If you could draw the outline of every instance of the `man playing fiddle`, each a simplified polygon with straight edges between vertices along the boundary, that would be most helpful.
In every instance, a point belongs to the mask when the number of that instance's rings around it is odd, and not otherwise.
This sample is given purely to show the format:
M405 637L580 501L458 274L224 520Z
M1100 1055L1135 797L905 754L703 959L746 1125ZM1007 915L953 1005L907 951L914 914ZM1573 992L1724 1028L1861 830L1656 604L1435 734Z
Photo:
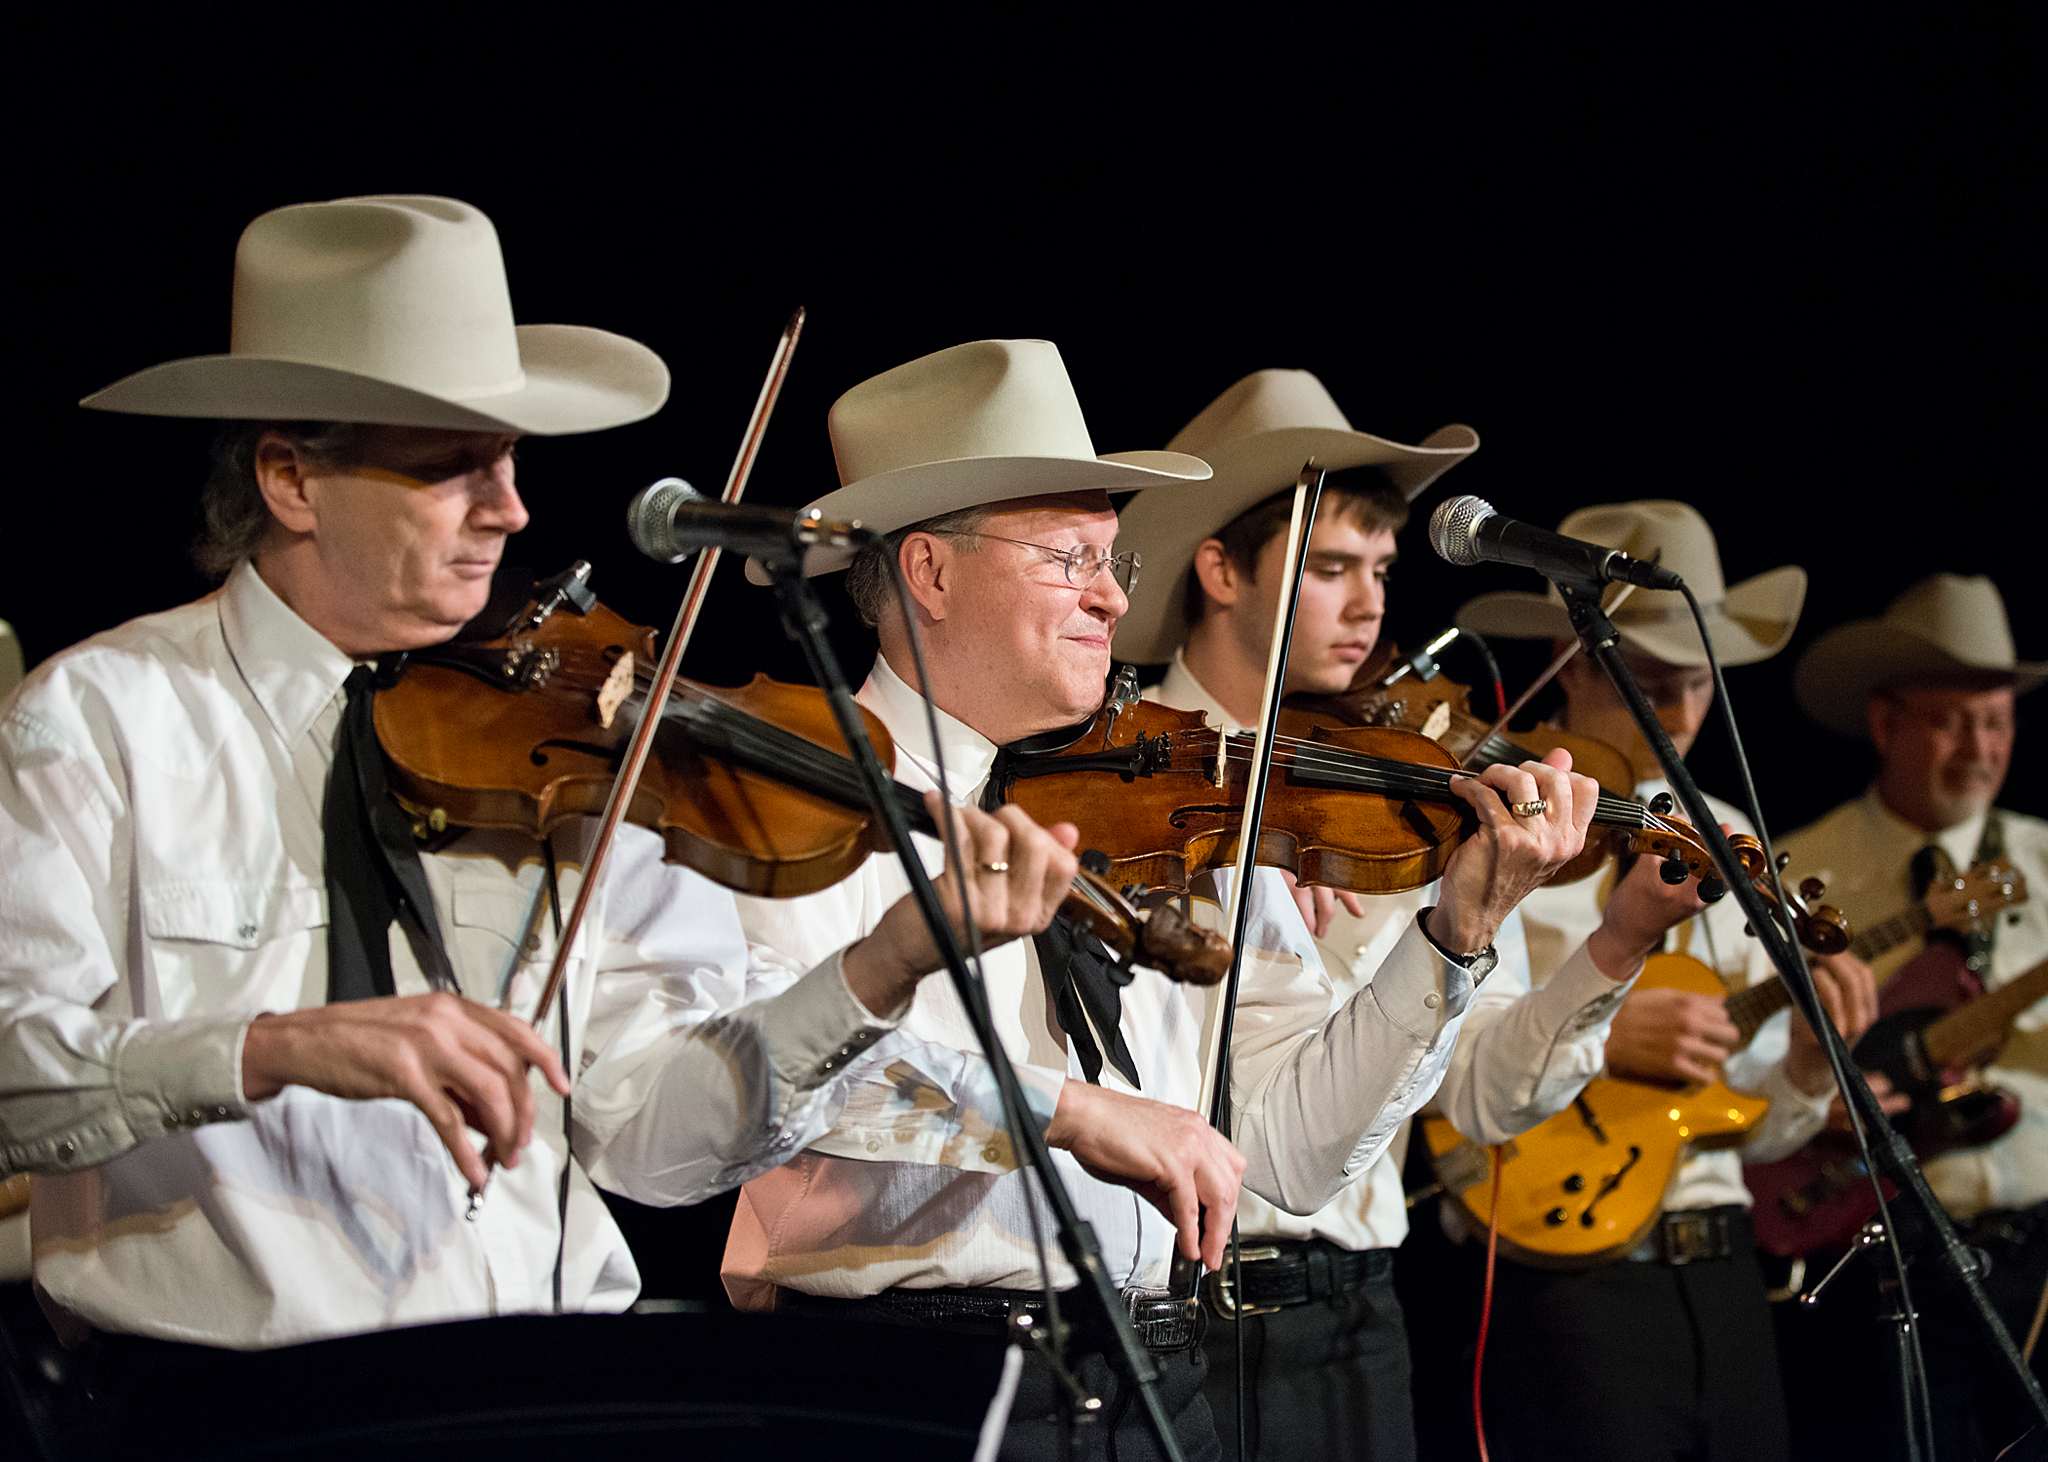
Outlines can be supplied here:
M1740 1148L1693 1153L1678 1167L1656 1226L1626 1259L1588 1269L1554 1272L1504 1261L1497 1286L1488 1430L1515 1457L1762 1459L1787 1456L1784 1407L1740 1164L1789 1154L1822 1128L1833 1092L1830 1071L1814 1034L1797 1014L1781 1011L1744 1046L1720 999L1666 988L1637 988L1623 1001L1605 1045L1609 1073L1675 1085L1715 1080L1768 1097L1771 1105ZM1789 639L1805 593L1805 571L1789 566L1726 586L1713 533L1695 510L1677 501L1643 501L1584 509L1567 517L1559 530L1677 570L1698 594L1720 663L1737 667L1774 655ZM1692 618L1675 592L1637 591L1612 612L1626 658L1680 755L1692 749L1713 702L1713 679ZM1628 710L1595 664L1578 655L1560 671L1564 729L1604 740L1629 755L1644 801L1668 790ZM1533 970L1544 971L1596 926L1617 894L1612 872L1535 894L1522 905ZM1733 991L1776 974L1729 897L1677 927L1666 944L1710 966ZM1488 635L1572 641L1565 608L1553 589L1547 595L1507 592L1483 595L1460 610L1459 623ZM1875 1016L1875 989L1868 966L1843 955L1812 961L1822 999L1845 1039L1854 1042ZM1748 822L1732 805L1708 799L1725 826L1743 832Z
M567 995L541 1030L528 1027L590 829L579 823L542 845L520 835L473 832L422 856L393 814L369 717L374 659L446 641L483 608L505 539L528 523L512 465L518 436L591 431L648 417L667 397L667 368L643 345L593 328L514 326L495 230L475 208L445 198L384 196L283 208L254 221L238 249L232 353L158 365L87 400L99 409L230 422L207 493L202 562L227 580L213 596L115 628L44 663L0 709L0 1172L33 1171L34 1280L62 1325L241 1349L494 1312L621 1309L635 1297L638 1270L592 1183L653 1203L689 1203L780 1162L830 1125L840 1053L881 1037L932 959L927 940L900 921L799 971L751 963L730 894L662 860L658 837L627 827L568 968ZM1066 855L1060 839L1009 817L1010 875L974 874L990 940L1043 927Z
M2016 698L2048 679L2048 665L2018 660L2003 597L1989 579L1936 573L1908 588L1879 617L1837 626L1808 647L1795 672L1795 694L1809 716L1834 732L1868 741L1877 770L1868 790L1780 841L1801 871L1819 875L1853 927L1869 927L1926 896L1931 884L1979 864L2004 864L2025 879L2034 897L1962 936L1957 952L1972 984L1995 990L2048 958L2048 821L1996 805L2016 744ZM1924 1170L1931 1189L1964 1230L1965 1241L1991 1258L1985 1281L2012 1336L2024 1341L2048 1278L2048 1009L2023 1012L1983 1080L2020 1097L2018 1124L1986 1145L1929 1157ZM1954 1296L1933 1284L1918 1287L1941 1456L1988 1456L2025 1427L2020 1399ZM1854 1282L1819 1305L1787 1316L1785 1324L1810 1374L1794 1399L1796 1425L1814 1425L1816 1438L1852 1447L1833 1408L1808 1416L1825 1385L1848 1375L1885 1375L1890 1342L1873 1319L1874 1301ZM1867 1456L1887 1456L1900 1446L1894 1412L1872 1407ZM1914 939L1875 962L1887 979L1926 946Z
M1119 541L1143 554L1148 570L1117 637L1120 657L1171 664L1151 697L1236 728L1255 723L1283 579L1291 484L1308 458L1331 471L1309 542L1288 665L1289 692L1330 695L1346 690L1380 641L1397 541L1413 498L1478 447L1470 428L1447 426L1413 447L1354 430L1320 381L1305 370L1262 370L1239 381L1208 406L1170 444L1212 462L1216 477L1196 490L1143 492L1123 510ZM1382 1155L1328 1204L1306 1216L1284 1212L1249 1191L1241 1201L1242 1291L1230 1296L1213 1282L1208 1395L1227 1436L1236 1402L1236 1346L1246 1349L1246 1434L1254 1456L1396 1459L1416 1456L1407 1332L1393 1284L1393 1252L1409 1231L1400 1172L1410 1129L1404 1124ZM1483 977L1435 1101L1470 1138L1502 1143L1560 1110L1600 1069L1602 1043L1621 995L1664 930L1700 907L1691 884L1670 888L1646 865L1622 883L1600 926L1533 991L1520 914L1509 915L1496 936L1499 964ZM1342 1001L1370 984L1388 947L1442 892L1434 886L1411 893L1334 901L1327 890L1306 891L1324 963Z
M1236 1145L1207 1127L1200 1065L1206 998L1143 968L1119 990L1087 949L1059 932L995 952L985 963L991 1006L1061 1172L1162 1368L1164 1399L1190 1457L1219 1455L1206 1403L1193 1307L1165 1293L1173 1254L1220 1264L1241 1183L1291 1212L1314 1212L1369 1166L1440 1079L1482 960L1514 904L1583 842L1595 789L1559 767L1530 762L1459 785L1481 829L1453 858L1434 908L1391 935L1372 988L1333 1010L1329 980L1287 887L1273 869L1253 879L1233 1063ZM834 405L829 426L844 487L812 506L886 532L884 544L853 564L849 589L881 645L861 698L893 734L903 781L931 787L940 754L954 798L972 803L1008 743L1087 719L1098 710L1136 559L1118 552L1109 493L1144 487L1196 501L1208 468L1175 452L1097 456L1057 350L1042 341L980 341L921 358L853 388ZM824 1140L743 1189L725 1262L728 1290L742 1307L861 1316L1001 1335L1014 1309L1034 1305L1042 1277L1032 1238L1034 1202L974 1065L961 1057L971 1038L951 990L927 981L897 1031L856 1060L843 1111ZM903 886L901 871L873 859L850 880L808 899L742 903L745 928L765 957L795 971L826 948L877 927ZM1033 1363L1014 1410L1005 1456L1054 1456L1059 1400L1049 1373ZM1121 1457L1154 1456L1122 1381L1090 1346L1073 1353L1083 1384L1106 1401ZM910 628L888 582L891 559L902 574L921 638L939 745L934 746L910 651ZM1150 1172L1151 1212L1099 1178ZM995 827L972 855L992 867L1015 857ZM1104 778L1099 817L1117 817L1116 782ZM1050 1283L1069 1288L1073 1274L1054 1256ZM1104 1428L1094 1429L1086 1455L1101 1455Z

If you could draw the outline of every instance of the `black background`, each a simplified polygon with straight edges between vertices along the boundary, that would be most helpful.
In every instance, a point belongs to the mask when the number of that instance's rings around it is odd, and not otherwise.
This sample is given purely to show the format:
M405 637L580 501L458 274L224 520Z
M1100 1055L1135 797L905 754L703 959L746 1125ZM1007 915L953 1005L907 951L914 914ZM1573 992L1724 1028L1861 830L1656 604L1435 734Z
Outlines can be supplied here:
M1732 689L1773 826L1790 829L1863 786L1865 754L1805 723L1789 698L1792 658L1823 627L1867 613L1934 568L1995 574L2024 652L2048 658L2048 607L2040 593L2041 89L2039 34L2006 10L1886 18L1847 8L1810 20L1471 19L1438 29L1162 14L1145 30L1034 12L823 33L798 10L712 28L700 12L442 11L253 12L205 34L113 19L18 23L11 91L14 409L1 606L33 661L89 633L203 590L185 559L208 428L78 411L78 397L151 362L225 349L233 242L256 213L289 202L370 192L446 192L482 206L500 227L521 319L605 325L651 343L676 374L672 402L653 420L600 436L524 443L520 478L535 520L511 554L543 571L586 556L615 608L665 626L683 578L633 556L621 508L652 477L677 473L717 491L784 317L801 302L810 319L750 497L795 505L837 485L823 421L832 398L873 372L968 338L1039 335L1060 344L1101 451L1159 447L1223 386L1264 365L1315 369L1358 427L1409 441L1450 420L1475 425L1485 446L1416 505L1470 491L1543 525L1584 503L1657 496L1689 500L1716 526L1731 581L1791 561L1811 572L1806 613L1791 653L1734 674ZM765 597L724 566L685 671L710 681L802 673ZM1473 592L1537 584L1508 570L1450 570L1411 531L1389 626L1413 645ZM698 1241L643 1253L654 1293L703 1290L722 1217L710 1211ZM2006 803L2048 813L2048 778L2027 720ZM1710 729L1693 760L1710 790L1732 792L1726 741ZM864 666L861 635L843 627L843 653Z

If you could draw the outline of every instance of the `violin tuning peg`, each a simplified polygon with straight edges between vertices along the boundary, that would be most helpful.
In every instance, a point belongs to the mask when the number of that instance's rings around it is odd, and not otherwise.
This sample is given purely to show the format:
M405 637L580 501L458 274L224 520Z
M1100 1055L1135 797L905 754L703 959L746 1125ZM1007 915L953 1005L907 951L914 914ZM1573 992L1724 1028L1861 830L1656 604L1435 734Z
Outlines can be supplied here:
M1683 860L1676 857L1664 859L1660 866L1660 876L1667 885L1675 886L1683 883L1691 874Z
M1825 884L1819 877L1809 876L1799 883L1799 892L1802 898L1811 903L1818 903L1825 895Z
M1667 792L1655 794L1649 803L1649 810L1659 816L1669 815L1674 811L1675 802L1671 794Z
M1779 851L1774 860L1774 865L1777 872L1782 874L1789 865L1791 858L1790 852Z
M1699 895L1703 902L1710 903L1716 902L1726 894L1726 886L1720 878L1710 875L1701 878L1699 885Z
M1107 876L1111 868L1111 861L1107 854L1098 849L1090 849L1081 854L1079 860L1081 867L1086 871L1099 877Z

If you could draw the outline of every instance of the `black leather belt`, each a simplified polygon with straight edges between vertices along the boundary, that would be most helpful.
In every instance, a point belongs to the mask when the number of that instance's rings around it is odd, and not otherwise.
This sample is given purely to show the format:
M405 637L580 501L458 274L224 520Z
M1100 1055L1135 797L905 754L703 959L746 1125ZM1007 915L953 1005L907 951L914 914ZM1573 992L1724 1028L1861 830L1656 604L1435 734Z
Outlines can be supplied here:
M781 1288L776 1309L790 1313L828 1315L893 1323L938 1326L968 1333L1008 1335L1024 1316L1032 1323L1043 1323L1048 1310L1043 1292L986 1288L889 1289L872 1296L848 1299L818 1297ZM1206 1317L1199 1304L1157 1291L1134 1289L1121 1295L1140 1343L1153 1353L1165 1354L1185 1350L1198 1343L1206 1329ZM1062 1321L1070 1325L1087 1310L1075 1290L1060 1294Z
M1642 1240L1625 1257L1632 1262L1659 1263L1676 1266L1702 1261L1726 1259L1754 1249L1754 1235L1748 1209L1738 1204L1663 1213Z
M1231 1320L1347 1295L1369 1282L1391 1276L1392 1249L1348 1250L1326 1240L1293 1241L1269 1240L1240 1245L1241 1282L1227 1263L1222 1271L1206 1276L1204 1293L1211 1310L1221 1319Z

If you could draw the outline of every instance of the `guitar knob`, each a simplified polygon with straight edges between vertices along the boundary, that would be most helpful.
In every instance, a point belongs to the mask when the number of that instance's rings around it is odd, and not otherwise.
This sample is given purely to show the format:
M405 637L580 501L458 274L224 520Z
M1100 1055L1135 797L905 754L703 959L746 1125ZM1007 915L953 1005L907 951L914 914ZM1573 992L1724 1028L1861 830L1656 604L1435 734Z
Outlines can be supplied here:
M1554 1227L1565 1225L1567 1219L1567 1215L1563 1207L1554 1207L1545 1214L1544 1221L1546 1225Z
M1572 1173L1564 1180L1563 1186L1566 1192L1575 1194L1581 1192L1585 1187L1585 1179L1583 1175L1578 1173Z

